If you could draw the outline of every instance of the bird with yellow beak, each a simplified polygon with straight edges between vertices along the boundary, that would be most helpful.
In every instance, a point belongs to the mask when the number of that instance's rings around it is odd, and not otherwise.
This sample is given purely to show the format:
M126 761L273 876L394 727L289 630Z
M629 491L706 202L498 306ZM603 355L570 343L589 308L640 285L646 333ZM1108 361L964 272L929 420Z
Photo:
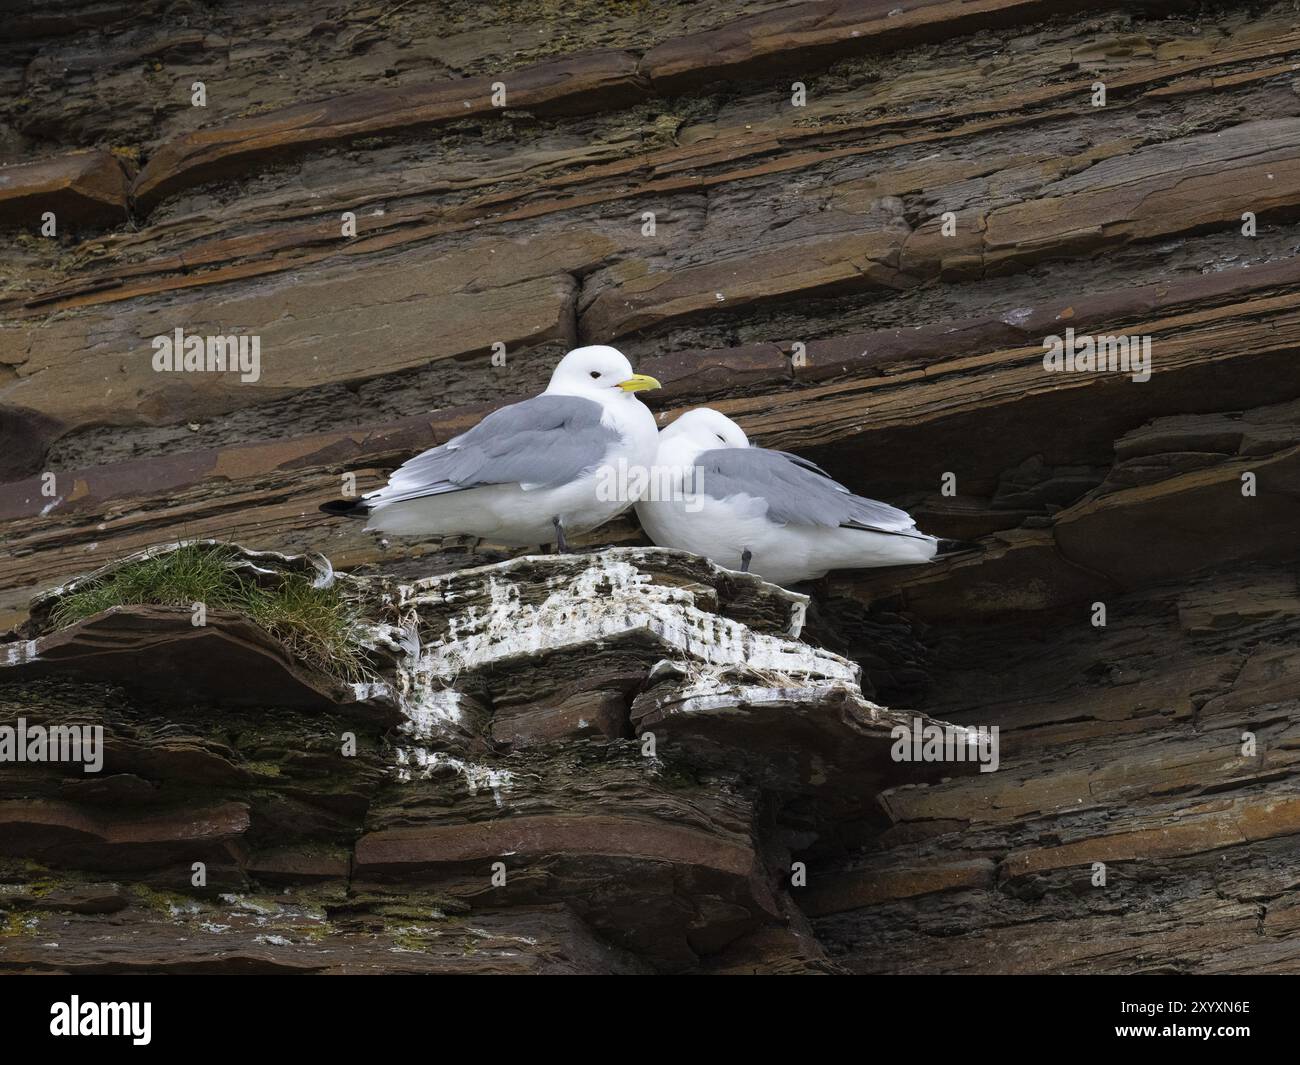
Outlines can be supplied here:
M592 530L638 501L608 490L614 470L650 469L658 444L657 422L635 393L661 386L653 377L634 373L628 359L614 347L598 345L571 350L557 365L543 394L496 410L464 434L408 460L390 476L387 486L358 500L329 502L320 508L328 514L367 517L366 530L393 536L422 538L468 536L507 546L530 546L554 541L559 551L567 550L566 536Z

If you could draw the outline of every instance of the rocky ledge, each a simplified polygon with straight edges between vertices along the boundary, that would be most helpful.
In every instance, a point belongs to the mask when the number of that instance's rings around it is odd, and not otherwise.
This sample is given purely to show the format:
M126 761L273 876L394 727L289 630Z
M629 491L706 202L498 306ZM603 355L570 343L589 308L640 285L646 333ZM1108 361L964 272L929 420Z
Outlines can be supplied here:
M844 0L617 3L338 3L311 20L297 1L21 0L0 49L0 580L6 719L104 721L108 770L63 776L36 765L0 763L4 965L20 969L221 968L844 969L857 972L1275 972L1300 970L1300 587L1300 24L1288 0ZM512 562L458 545L384 543L316 510L348 483L368 492L409 455L465 430L489 409L537 393L563 351L609 341L666 386L646 396L662 424L698 403L721 408L761 445L800 452L858 491L906 508L934 534L983 542L984 553L927 568L836 573L811 591L796 639L797 599L687 560L606 550L644 543L629 519L578 542L589 556ZM236 611L143 604L51 625L73 577L166 543L207 537L249 544L248 581L326 581L323 556L350 575L332 585L374 627L363 675L325 668ZM867 702L1000 731L999 770L941 776L886 758ZM259 375L156 372L153 339L185 334L259 337ZM1044 345L1068 333L1150 346L1149 374L1049 371ZM496 636L518 610L556 647ZM623 563L651 580L609 594ZM551 586L577 581L568 619Z
M753 968L790 971L834 969L795 899L819 878L795 856L819 838L854 839L882 815L882 791L973 768L893 761L891 730L918 717L864 699L853 661L799 640L808 599L681 552L628 547L590 555L532 556L413 581L337 574L308 560L238 550L233 565L265 576L310 569L354 607L355 639L366 655L365 680L343 683L246 618L213 610L196 626L191 608L121 604L59 628L48 620L87 581L76 581L38 600L22 637L0 647L0 723L33 736L38 726L102 726L101 764L90 774L79 763L14 763L0 779L0 846L5 854L0 968L28 972L218 971L621 971ZM130 559L87 578L104 582Z

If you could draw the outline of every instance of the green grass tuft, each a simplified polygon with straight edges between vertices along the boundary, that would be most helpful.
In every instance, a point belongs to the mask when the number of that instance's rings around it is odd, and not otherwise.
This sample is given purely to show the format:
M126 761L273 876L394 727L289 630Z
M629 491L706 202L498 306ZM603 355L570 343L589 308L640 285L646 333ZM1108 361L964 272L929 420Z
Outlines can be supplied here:
M75 590L60 600L50 616L53 626L63 627L114 606L125 605L168 605L189 607L198 601L213 607L227 603L240 595L242 582L230 567L238 555L232 549L220 546L207 547L195 544L183 544L173 551L127 563L90 585Z
M202 602L209 609L238 611L268 632L307 663L348 680L364 680L370 675L358 638L359 615L335 587L317 588L302 574L285 573L274 587L264 587L233 568L242 556L230 546L184 543L172 551L127 563L88 586L74 590L59 601L50 615L53 628L61 628L115 606L148 605L189 607Z

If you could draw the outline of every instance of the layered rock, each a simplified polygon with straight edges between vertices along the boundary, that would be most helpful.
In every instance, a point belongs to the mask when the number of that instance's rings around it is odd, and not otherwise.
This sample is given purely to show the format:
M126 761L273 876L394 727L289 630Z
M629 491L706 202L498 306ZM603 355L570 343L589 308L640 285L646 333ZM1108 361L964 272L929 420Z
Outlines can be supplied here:
M0 219L8 234L0 292L0 625L25 627L6 652L23 670L25 708L142 714L150 693L106 695L133 647L186 660L165 610L124 611L57 634L31 630L30 600L103 563L180 539L223 538L291 556L318 551L420 619L392 641L442 645L447 594L492 599L474 568L505 557L491 546L385 543L316 512L349 475L364 492L412 453L461 432L494 406L537 392L558 355L577 342L613 341L667 386L649 398L663 422L701 402L728 412L760 443L806 453L856 490L909 508L929 532L983 542L984 552L923 569L834 574L809 592L805 644L862 669L860 690L832 672L729 678L692 664L662 612L696 610L774 639L790 639L785 596L660 560L634 635L620 630L608 653L561 652L539 669L518 648L446 686L449 660L392 680L401 699L425 693L430 728L455 689L464 730L384 744L383 702L356 697L221 615L200 639L260 678L277 724L263 737L256 706L203 711L189 699L223 678L177 670L185 705L159 707L115 748L133 769L63 784L5 765L17 828L75 863L128 855L44 890L25 865L9 868L9 929L49 908L87 933L49 938L85 967L169 965L121 928L175 932L170 906L200 905L228 939L194 928L174 967L383 970L478 964L515 970L1203 971L1294 971L1294 685L1300 514L1296 233L1297 29L1290 5L918 0L536 7L344 5L313 22L294 4L152 5L147 24L124 5L74 2L19 11L1 48ZM999 770L936 780L925 765L882 764L865 702L1003 730ZM190 798L210 828L194 834L226 894L284 884L272 915L188 892L183 823L154 816L159 791L176 798L181 763L222 783ZM175 331L261 337L259 378L154 371L151 338ZM1150 375L1046 370L1044 342L1067 332L1150 340ZM607 843L627 836L620 794L664 820L652 843L672 859L653 873ZM538 872L506 907L484 882L483 854L516 848ZM464 827L509 807L511 793L533 828L511 841ZM583 549L644 543L626 518L585 539ZM319 919L346 947L332 964L303 946ZM362 740L354 768L334 779L338 733ZM519 562L496 579L543 590L547 573ZM645 731L670 748L657 778L638 751ZM404 920L422 930L390 949L370 934ZM158 878L129 855L179 863ZM490 786L513 759L514 792ZM788 883L793 861L806 864L807 888ZM432 909L465 923L430 926Z
M590 943L568 966L581 971L682 970L724 963L737 950L764 967L830 970L795 906L790 843L873 806L877 792L898 781L930 779L938 768L892 761L891 729L915 716L878 707L861 695L853 662L797 640L807 599L687 555L655 549L616 549L594 555L531 557L412 582L331 575L364 610L374 677L350 690L318 681L303 695L309 670L281 645L279 656L297 687L262 661L275 638L232 639L238 626L220 618L198 657L189 611L121 607L11 647L0 670L6 725L103 727L102 765L91 775L79 765L32 762L6 766L0 813L10 933L0 944L0 964L12 971L128 971L133 968L228 971L369 971L382 968L383 950L402 955L396 971L551 971L556 939ZM485 959L459 966L453 951L493 936L526 944L522 957L484 941ZM122 631L137 631L148 618L148 644L122 648ZM129 950L97 924L132 931ZM61 594L37 604L35 630Z

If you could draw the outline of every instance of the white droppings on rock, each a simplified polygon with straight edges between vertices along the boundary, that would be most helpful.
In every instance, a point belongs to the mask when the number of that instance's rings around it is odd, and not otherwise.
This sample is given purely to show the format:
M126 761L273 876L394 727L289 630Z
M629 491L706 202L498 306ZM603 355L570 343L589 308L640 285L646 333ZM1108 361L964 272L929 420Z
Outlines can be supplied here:
M418 685L401 700L402 709L407 718L399 727L399 731L417 741L426 742L443 737L445 725L460 725L465 714L461 708L462 695L458 692L450 689L435 689L422 687Z
M441 766L450 766L463 778L471 795L477 795L481 789L491 789L497 807L503 807L502 791L510 788L514 782L514 776L510 771L464 761L444 752L415 748L396 748L396 772L398 780L408 782L416 777L427 778Z
M741 623L695 606L695 595L687 588L654 584L635 564L608 553L592 556L588 565L576 575L567 574L546 580L544 598L537 604L523 602L519 583L508 579L510 564L503 564L484 576L487 605L475 603L458 613L441 577L403 589L404 605L416 608L436 605L445 617L446 633L441 641L422 650L415 672L451 681L462 671L546 652L570 650L640 631L652 634L670 649L712 665L741 665L784 673L856 682L860 669L846 658L785 638L755 632Z
M625 641L641 648L657 642L666 658L649 671L652 680L669 667L690 684L688 710L734 699L737 689L751 694L756 701L803 702L804 689L847 688L858 694L859 666L845 658L794 639L808 598L767 584L762 593L789 611L791 635L760 632L716 612L715 584L656 580L655 549L615 549L590 556L531 556L388 587L385 608L391 623L375 626L368 635L375 645L387 647L396 657L395 697L405 717L394 752L393 771L397 780L410 783L454 770L472 796L489 789L499 807L513 782L510 772L465 760L459 747L476 728L475 699L454 689L463 675L551 653L572 653ZM763 582L736 574L731 580ZM587 730L592 723L584 718L577 727Z
M728 709L743 705L755 708L770 705L805 705L816 707L833 698L847 696L855 702L866 716L875 719L880 708L861 697L855 686L837 684L794 687L729 684L719 684L705 680L674 692L670 704L672 713L701 713L719 709Z
M260 934L254 937L255 941L268 944L269 945L285 947L293 945L292 941L280 935L268 934Z
M223 901L239 910L261 915L270 915L278 912L275 908L266 906L244 896L230 893L223 893L218 897Z
M5 666L12 666L38 660L37 643L34 639L7 644L5 648Z
M174 903L168 903L168 909L170 915L174 921L178 921L184 917L191 916L200 912L202 907L196 902L192 901L188 901L181 905Z
M366 702L372 700L395 700L395 693L390 685L382 681L372 681L368 682L354 682L350 685L355 702Z

